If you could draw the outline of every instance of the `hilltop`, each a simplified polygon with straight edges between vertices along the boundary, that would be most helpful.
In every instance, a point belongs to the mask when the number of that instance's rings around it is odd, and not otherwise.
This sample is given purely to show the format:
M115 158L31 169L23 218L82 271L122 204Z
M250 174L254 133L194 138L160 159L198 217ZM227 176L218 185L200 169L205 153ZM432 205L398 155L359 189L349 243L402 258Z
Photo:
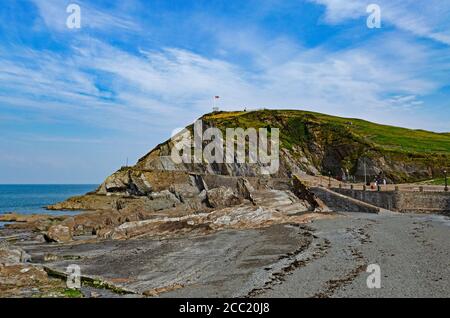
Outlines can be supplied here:
M248 112L218 112L207 114L201 117L207 127L217 127L223 130L236 127L247 128L280 128L281 167L279 174L283 175L291 170L303 172L314 175L327 175L331 172L332 176L339 177L347 172L361 182L364 177L364 163L366 167L366 173L371 178L382 172L390 182L400 183L420 181L442 176L442 170L450 165L450 133L437 133L378 124L359 119L338 117L313 112L294 110L261 110ZM137 162L136 168L141 169L154 168L155 164L149 164L155 157L156 152L160 155L168 155L167 149L171 144L167 140ZM232 170L231 174L239 175L240 171ZM187 129L193 129L191 124ZM225 174L230 173L228 168Z
M283 139L288 142L284 145L289 147L289 140L292 145L305 143L308 136L308 129L320 128L327 131L333 130L336 135L349 136L362 143L366 143L383 151L392 151L416 154L436 153L450 155L450 133L438 133L422 130L416 130L392 126L378 124L355 118L345 118L307 111L295 110L261 110L248 112L218 112L205 115L201 118L206 121L211 121L221 126L258 127L272 126L284 129Z

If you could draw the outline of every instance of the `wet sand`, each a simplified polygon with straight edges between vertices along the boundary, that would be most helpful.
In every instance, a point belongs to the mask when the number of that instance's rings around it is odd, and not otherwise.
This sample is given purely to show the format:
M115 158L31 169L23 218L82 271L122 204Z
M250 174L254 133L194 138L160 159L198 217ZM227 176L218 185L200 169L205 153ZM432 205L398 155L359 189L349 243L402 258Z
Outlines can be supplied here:
M429 215L399 214L387 212L378 215L370 214L346 214L347 218L332 220L320 220L314 223L317 236L328 239L331 243L327 253L324 257L308 264L291 275L280 285L274 286L262 294L263 297L450 297L450 291L450 218L443 216ZM368 264L379 264L381 271L381 289L368 289L366 281L369 275L366 271Z

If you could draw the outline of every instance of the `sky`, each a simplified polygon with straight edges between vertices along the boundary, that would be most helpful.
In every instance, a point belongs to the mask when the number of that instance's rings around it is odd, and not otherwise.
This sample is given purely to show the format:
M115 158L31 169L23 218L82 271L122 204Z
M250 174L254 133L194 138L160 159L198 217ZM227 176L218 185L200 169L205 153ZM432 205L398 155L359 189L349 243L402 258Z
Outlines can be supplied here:
M58 0L3 0L0 4L0 183L98 183L128 161L131 165L159 143L169 138L174 129L188 125L203 114L212 111L213 96L220 96L217 106L223 110L270 108L311 110L340 116L361 118L380 123L439 132L450 132L450 1L434 0L183 0L72 1ZM367 6L374 3L380 8L381 28L369 28ZM80 7L81 28L68 28L66 21L72 13L66 10L71 3Z

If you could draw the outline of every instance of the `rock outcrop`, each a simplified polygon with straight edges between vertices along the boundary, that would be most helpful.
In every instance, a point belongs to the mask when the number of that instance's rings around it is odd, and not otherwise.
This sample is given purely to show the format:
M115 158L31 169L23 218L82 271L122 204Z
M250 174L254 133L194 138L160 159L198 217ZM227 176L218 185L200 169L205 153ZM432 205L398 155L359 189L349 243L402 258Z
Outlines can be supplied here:
M68 226L58 224L50 227L48 231L46 233L44 237L45 237L46 241L51 242L65 243L68 242L72 241L72 229Z
M113 195L115 202L112 209L100 210L89 212L66 218L61 222L51 226L45 234L47 242L67 243L73 240L74 236L85 235L94 235L99 238L122 239L144 236L168 236L191 232L207 233L225 228L246 227L252 228L263 227L276 223L291 222L307 219L303 214L329 211L325 205L316 197L309 190L299 179L293 183L290 179L284 178L279 179L269 178L217 176L213 175L205 176L187 174L183 179L184 183L176 183L168 185L168 189L158 188L159 192L152 192L144 196L136 197ZM158 172L160 176L165 174Z
M11 297L66 297L65 292L65 284L62 280L50 278L44 269L40 266L30 264L31 256L21 248L13 245L5 241L0 241L0 298Z
M223 229L238 229L259 228L281 223L305 223L311 220L327 216L326 213L314 213L314 206L305 200L301 200L288 190L262 190L253 192L254 202L244 199L236 200L237 196L228 188L216 188L215 195L221 193L227 198L215 202L215 209L200 213L192 213L187 215L171 217L162 216L140 221L127 222L115 227L105 228L98 232L98 238L127 239L141 237L173 237L188 233L206 234Z
M326 204L318 197L311 191L309 189L301 180L297 175L293 175L293 192L299 199L307 201L313 208L316 211L320 211L324 212L326 211L330 211Z
M9 244L5 241L0 241L0 264L7 265L15 264L20 263L25 263L31 260L31 257L22 249L18 247L13 246Z
M278 128L280 132L280 156L279 169L268 178L291 178L294 174L325 175L331 174L337 178L353 176L363 181L365 170L370 179L381 172L387 180L393 182L403 182L430 178L441 173L442 167L450 166L450 137L446 134L439 134L428 132L420 132L394 127L383 126L355 119L351 120L309 112L297 111L265 110L250 112L224 112L208 114L202 117L203 130L213 126L224 132L228 127L253 128ZM199 201L198 195L209 186L205 176L220 176L254 178L262 178L261 172L264 165L260 162L252 163L208 163L204 161L200 163L174 163L170 157L175 141L169 140L160 144L139 160L135 166L122 168L107 178L96 191L84 196L72 198L62 203L51 206L50 209L96 210L119 210L125 207L139 207L145 210L159 210L182 204L198 207L205 202ZM171 198L166 193L159 196L158 192L169 190L175 196ZM213 188L229 185L224 183L214 182ZM246 147L257 146L250 138ZM193 131L192 125L186 129Z
M233 206L238 204L242 202L242 200L239 196L234 193L232 189L225 187L221 186L221 187L216 188L206 191L207 201L210 207L215 209L229 206Z
M8 213L0 215L0 222L11 222L5 226L10 229L35 229L41 231L46 231L50 226L54 224L65 220L68 216L57 216L45 214L27 214L11 213Z
M423 148L404 143L412 149L393 150L391 144L386 144L383 138L377 139L366 131L382 132L392 139L399 130L393 126L391 132L382 126L352 119L352 124L335 117L312 113L295 111L264 111L251 112L213 113L202 117L203 131L210 127L215 127L224 132L228 127L254 128L280 129L280 140L276 143L280 146L279 169L270 175L261 174L266 165L257 160L253 163L240 163L236 158L230 163L209 163L204 160L197 163L174 163L170 155L175 146L175 140L169 140L159 145L138 161L135 166L122 168L107 178L96 191L49 207L54 209L92 210L96 212L71 217L50 227L46 233L48 241L67 242L77 235L95 234L99 237L123 238L134 237L151 233L181 232L189 230L207 231L235 224L253 224L250 226L263 226L268 216L280 222L297 213L330 211L325 203L316 196L301 179L301 175L319 175L324 172L337 177L350 174L360 177L361 167L365 166L369 175L383 173L388 180L399 181L435 175L437 167L450 165L449 152L417 152ZM450 136L427 133L426 142L435 138L437 149L445 149L446 141L450 142ZM247 148L258 146L261 140L248 138L246 142ZM421 142L419 134L414 142ZM192 124L187 130L194 130ZM218 215L225 211L227 215ZM414 136L414 131L407 131Z

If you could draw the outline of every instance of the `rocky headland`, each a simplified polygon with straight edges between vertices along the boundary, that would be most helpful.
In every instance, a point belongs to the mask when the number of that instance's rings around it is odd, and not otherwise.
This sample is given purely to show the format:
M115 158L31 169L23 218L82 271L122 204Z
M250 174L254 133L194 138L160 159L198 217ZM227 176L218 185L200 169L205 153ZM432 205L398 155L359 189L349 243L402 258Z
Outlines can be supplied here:
M160 144L131 167L123 167L107 178L96 191L49 206L49 210L85 210L76 216L63 216L7 214L0 216L0 222L15 222L0 230L1 242L9 242L0 249L0 282L6 286L15 280L21 281L22 274L33 273L34 280L13 291L7 288L0 289L4 296L49 295L64 296L66 291L60 284L68 264L80 264L85 286L81 294L110 296L119 295L149 296L170 295L221 296L255 296L263 294L299 268L325 256L332 241L330 235L317 235L311 223L325 224L350 217L339 212L385 213L384 209L351 198L347 198L328 189L316 189L344 174L351 175L357 180L363 180L365 171L370 177L382 173L389 182L414 182L433 178L440 175L442 167L450 166L450 135L378 125L355 119L346 119L308 112L265 110L253 112L219 112L202 116L204 128L215 127L224 130L230 127L280 129L280 162L278 171L272 175L261 174L264 163L174 163L170 156L174 143L173 139ZM371 240L362 234L370 230L371 216L358 235L361 245ZM353 258L362 266L364 258L352 241ZM205 294L197 286L202 286L212 294ZM331 296L333 291L328 292L320 295Z

